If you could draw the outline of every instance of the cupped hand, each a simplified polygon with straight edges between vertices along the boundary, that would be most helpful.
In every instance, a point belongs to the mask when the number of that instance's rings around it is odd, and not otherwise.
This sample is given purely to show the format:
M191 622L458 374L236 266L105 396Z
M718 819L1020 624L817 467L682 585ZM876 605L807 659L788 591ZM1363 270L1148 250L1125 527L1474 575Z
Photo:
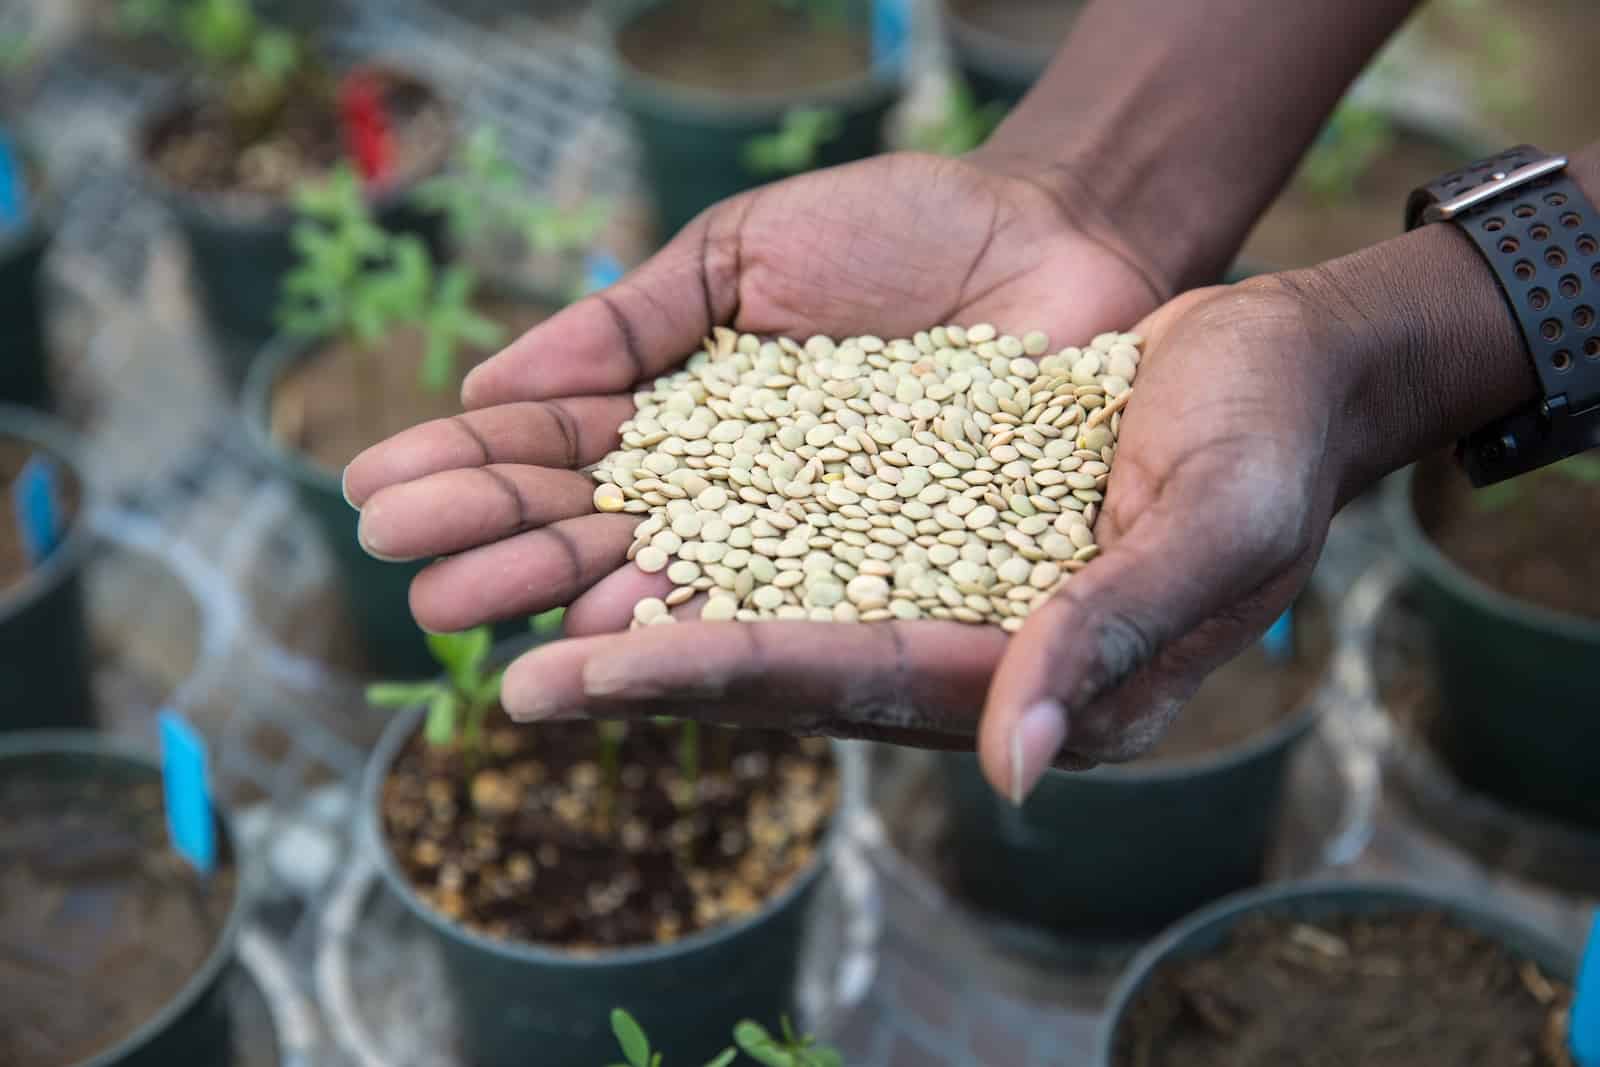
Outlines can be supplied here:
M770 186L715 207L625 281L556 315L471 374L463 391L467 414L412 429L361 455L346 472L346 496L362 510L361 537L370 552L391 560L443 556L416 579L411 604L422 626L448 631L570 603L567 640L527 655L507 672L505 705L517 717L674 715L938 747L970 748L976 732L986 770L997 787L1019 797L1052 760L1068 767L1129 758L1146 748L1202 677L1261 631L1304 583L1334 505L1329 371L1311 355L1299 302L1282 287L1260 285L1188 296L1154 317L1097 534L1105 553L1035 612L1019 635L952 623L693 623L623 632L638 598L665 593L665 580L624 564L635 517L594 514L584 467L614 447L636 385L676 366L716 324L760 334L903 335L943 322L992 321L1011 331L1045 329L1059 345L1132 322L1153 307L1163 286L1087 205L1070 203L995 160L895 155Z

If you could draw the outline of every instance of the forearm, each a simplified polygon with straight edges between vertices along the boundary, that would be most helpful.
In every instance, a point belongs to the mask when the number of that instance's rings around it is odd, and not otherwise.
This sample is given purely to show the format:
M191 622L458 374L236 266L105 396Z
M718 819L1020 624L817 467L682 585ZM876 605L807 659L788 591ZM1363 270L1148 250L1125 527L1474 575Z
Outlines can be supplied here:
M1097 0L1089 4L1068 41L1041 81L990 141L987 151L1025 162L1063 198L1088 203L1130 248L1163 295L1218 280L1260 214L1277 194L1349 84L1416 5L1418 0Z
M1482 255L1453 224L1434 224L1311 270L1292 272L1263 282L1284 285L1299 293L1308 307L1309 359L1336 352L1337 396L1342 398L1340 451L1341 493L1346 497L1382 475L1522 407L1540 395L1538 379L1512 311ZM1572 156L1568 172L1592 200L1600 203L1600 143Z

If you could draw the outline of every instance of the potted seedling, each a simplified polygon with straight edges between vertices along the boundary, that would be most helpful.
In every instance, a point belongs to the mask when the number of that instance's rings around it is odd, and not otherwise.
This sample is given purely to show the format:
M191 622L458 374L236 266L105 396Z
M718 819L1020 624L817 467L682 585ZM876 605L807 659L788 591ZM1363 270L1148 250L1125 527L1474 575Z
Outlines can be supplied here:
M380 227L354 171L345 166L326 182L303 190L297 201L303 217L292 236L300 260L284 279L280 319L284 334L267 347L252 368L244 395L251 436L271 465L293 482L342 568L346 593L376 669L382 673L420 675L430 670L431 657L410 615L406 588L421 565L400 566L378 562L363 551L356 539L358 516L342 498L342 469L365 448L416 424L459 413L460 382L471 366L548 315L568 294L558 294L545 301L489 291L467 265L438 261L422 239ZM456 230L461 220L447 212Z
M733 1028L734 1046L725 1049L707 1063L705 1067L728 1067L738 1059L741 1051L751 1059L768 1067L842 1067L843 1061L837 1050L816 1043L812 1037L796 1035L789 1018L784 1016L780 1034L774 1035L758 1022L743 1020ZM626 1010L618 1008L611 1013L611 1026L626 1063L617 1067L682 1067L678 1063L664 1064L662 1052L652 1049L649 1038L637 1021Z
M662 237L670 236L712 203L779 177L813 167L834 165L869 156L880 149L885 118L900 94L901 45L895 21L872 8L894 6L886 0L760 0L732 5L716 0L626 0L619 7L612 35L622 104L639 132Z
M828 863L842 778L853 765L833 758L826 742L660 721L597 724L575 721L515 727L494 706L498 683L488 630L429 638L447 672L437 683L373 687L372 702L400 709L370 761L363 789L363 816L386 885L430 931L449 971L469 1061L487 1067L525 1064L533 1048L542 1067L593 1067L616 1055L606 1020L612 1007L621 1003L676 1056L701 1064L719 1055L729 1020L754 1019L771 1026L794 1007L796 974L807 906Z
M1112 994L1097 1043L1096 1067L1273 1067L1288 1063L1362 1064L1368 1067L1457 1067L1464 1064L1518 1064L1571 1067L1567 1022L1579 963L1573 952L1514 919L1479 904L1417 888L1360 883L1312 883L1271 888L1230 898L1181 923L1140 954Z
M91 543L86 518L88 491L77 443L63 427L37 414L19 408L0 407L0 484L6 488L6 521L0 525L0 692L6 693L4 710L0 712L0 731L92 725L93 713L89 683L90 650L84 610L82 576Z
M0 738L0 961L0 1061L32 1067L123 1067L230 1062L231 1047L221 987L245 913L234 838L226 814L207 810L210 854L199 868L174 848L166 826L162 770L153 760L122 744L86 731L45 731Z
M957 71L970 88L979 107L998 104L1007 109L1017 104L1041 76L1084 7L1082 0L944 0L944 21Z
M270 23L256 14L247 0L182 0L167 8L172 35L194 56L202 71L198 84L154 112L141 128L138 145L147 175L175 213L188 243L193 274L206 315L223 345L223 374L235 386L246 371L250 352L273 334L280 282L296 261L291 237L295 191L325 178L346 158L353 159L378 222L392 230L430 235L436 223L406 197L411 187L443 166L451 149L453 115L435 91L420 79L390 67L368 66L337 74L307 39Z
M1294 612L1288 635L1250 649L1207 680L1151 755L1129 764L1104 766L1088 772L1049 774L1019 810L993 793L970 756L946 756L948 819L946 849L960 894L982 911L1028 927L1047 929L1078 944L1115 946L1147 936L1195 908L1260 880L1278 818L1289 759L1311 731L1321 710L1332 647L1330 622L1316 598L1305 597Z
M1600 706L1600 683L1591 667L1600 653L1600 612L1594 600L1600 573L1590 536L1600 518L1600 459L1582 455L1534 473L1475 493L1448 457L1437 457L1395 477L1387 488L1389 513L1402 556L1411 567L1420 610L1432 645L1439 700L1435 739L1452 770L1465 783L1510 803L1591 828L1600 827L1600 797L1595 796L1592 754L1600 736L1593 710Z

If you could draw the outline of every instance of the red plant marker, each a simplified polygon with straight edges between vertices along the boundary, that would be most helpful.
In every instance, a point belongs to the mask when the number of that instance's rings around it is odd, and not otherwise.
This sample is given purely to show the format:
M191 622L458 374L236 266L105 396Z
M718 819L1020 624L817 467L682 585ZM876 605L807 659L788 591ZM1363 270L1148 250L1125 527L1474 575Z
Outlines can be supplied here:
M354 157L364 182L370 186L386 180L392 166L393 144L389 121L384 107L380 85L372 75L355 74L347 77L340 91L340 111L347 151Z

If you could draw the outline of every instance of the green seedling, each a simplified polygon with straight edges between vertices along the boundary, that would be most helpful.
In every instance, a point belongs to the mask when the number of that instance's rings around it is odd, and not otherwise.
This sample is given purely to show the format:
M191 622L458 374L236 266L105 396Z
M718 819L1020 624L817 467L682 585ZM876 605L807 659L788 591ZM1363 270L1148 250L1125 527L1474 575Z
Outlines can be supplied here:
M600 801L600 813L602 822L609 827L615 813L616 799L621 786L621 747L627 736L628 731L626 723L612 721L596 722L595 727L599 750L598 759L602 780L602 789Z
M418 384L431 391L444 391L454 383L456 359L463 345L493 346L503 338L500 326L472 311L477 280L471 271L458 265L438 270L424 242L414 235L391 234L376 223L355 171L344 164L325 182L302 189L295 199L301 218L290 235L300 262L285 276L278 315L280 327L293 336L320 339L346 337L360 349L371 351L395 329L413 325L423 332L425 347Z
M947 96L945 113L940 120L913 131L912 146L926 152L949 156L960 155L978 148L994 131L1006 116L1008 108L1001 102L996 100L980 107L970 87L959 78L951 87Z
M743 147L742 158L745 165L754 174L773 176L797 174L816 167L822 147L839 137L843 130L843 121L838 112L832 109L801 107L788 110L779 129L772 134L751 138Z
M483 722L499 700L503 672L486 669L492 646L491 629L486 626L455 634L428 634L427 644L434 657L446 671L442 680L418 683L380 683L367 688L367 702L378 707L401 709L423 706L427 708L423 739L435 748L460 748L464 753L475 756L481 743Z
M737 1058L740 1052L766 1067L843 1067L843 1058L837 1050L817 1044L810 1036L796 1036L786 1016L782 1023L782 1038L775 1037L759 1024L748 1020L740 1022L734 1029L734 1046L724 1050L711 1060L705 1067L729 1067ZM662 1053L652 1047L640 1024L625 1009L617 1008L611 1012L611 1025L626 1062L612 1067L663 1067Z
M1480 490L1473 495L1473 505L1482 512L1495 512L1508 509L1521 501L1533 479L1562 479L1579 485L1600 486L1600 456L1585 454L1572 457L1519 478L1497 483Z
M1381 111L1346 100L1336 110L1302 165L1300 179L1313 196L1324 202L1339 202L1353 195L1356 183L1393 146L1395 134L1391 120Z
M530 627L536 636L544 640L550 640L559 635L564 618L565 608L558 607L542 613L530 619Z
M452 241L463 248L484 240L500 240L509 235L539 255L559 255L584 250L596 240L610 218L610 205L597 201L567 209L530 195L523 173L504 155L500 133L493 127L481 127L468 139L449 172L422 183L414 195L419 206L442 215Z

